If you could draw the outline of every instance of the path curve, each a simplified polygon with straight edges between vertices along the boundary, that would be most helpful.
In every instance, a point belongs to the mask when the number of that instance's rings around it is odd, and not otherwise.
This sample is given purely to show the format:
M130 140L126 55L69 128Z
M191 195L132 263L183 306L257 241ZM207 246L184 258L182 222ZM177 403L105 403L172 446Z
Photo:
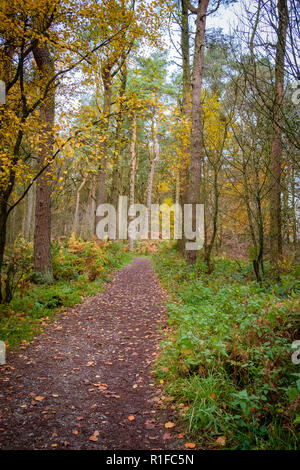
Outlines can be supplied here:
M166 323L166 313L163 304L163 292L156 278L150 261L145 258L135 258L128 266L118 272L105 291L87 299L82 303L61 314L30 345L22 346L20 350L8 352L7 366L0 368L0 449L96 449L100 450L133 449L161 449L170 448L170 442L166 438L163 420L157 417L156 398L157 391L151 371L161 337L161 329Z

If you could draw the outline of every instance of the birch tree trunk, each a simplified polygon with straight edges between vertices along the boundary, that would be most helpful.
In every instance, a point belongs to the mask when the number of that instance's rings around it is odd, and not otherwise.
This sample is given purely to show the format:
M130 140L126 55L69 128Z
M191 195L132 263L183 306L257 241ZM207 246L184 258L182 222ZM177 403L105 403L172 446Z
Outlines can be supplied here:
M24 236L27 241L30 241L31 237L32 218L33 214L34 204L34 199L35 185L33 185L33 187L29 189L27 197L27 214L25 224L24 232Z
M180 174L178 169L176 169L175 180L175 201L178 205L180 202Z
M135 185L136 163L136 112L134 112L133 115L132 133L131 146L131 159L130 182L129 205L130 207L133 203L134 205L135 197ZM129 232L128 236L129 240L129 250L132 251L134 250L134 240ZM134 219L131 215L129 218L129 222L130 222Z
M88 209L89 213L88 218L88 222L90 235L91 239L95 233L96 210L96 175L92 175L92 179L91 184L89 195L89 204Z
M74 218L73 227L73 231L75 235L77 234L79 222L79 215L80 199L80 195L81 191L83 188L85 186L87 177L85 175L83 179L83 180L76 192L76 201Z
M153 126L152 133L153 145L149 144L150 169L149 170L147 189L147 199L148 221L148 232L151 233L151 213L152 195L153 181L155 169L160 157L159 148L158 138L157 137L158 123L156 120Z

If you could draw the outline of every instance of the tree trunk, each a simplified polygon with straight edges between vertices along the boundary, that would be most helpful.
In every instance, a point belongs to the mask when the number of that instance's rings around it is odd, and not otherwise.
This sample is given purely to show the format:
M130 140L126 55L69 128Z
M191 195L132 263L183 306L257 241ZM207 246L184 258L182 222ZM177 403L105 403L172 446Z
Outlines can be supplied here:
M181 0L181 41L182 63L183 74L182 77L182 113L184 117L190 116L191 110L191 78L190 63L189 28L189 22L188 17L189 13L188 6L189 0Z
M27 196L27 215L25 223L24 236L27 241L31 241L31 236L32 218L34 206L34 190L35 184L33 187L29 189Z
M283 121L282 110L284 94L284 68L286 45L286 39L288 20L288 13L287 0L278 0L278 26L275 65L275 104L273 126L273 135L271 149L270 169L271 173L270 178L271 183L270 194L270 249L271 261L279 278L279 272L278 259L282 253L281 213L281 175L282 153L282 129Z
M73 231L76 236L76 234L78 229L79 221L79 213L80 199L80 195L81 191L83 188L85 186L87 177L85 175L83 179L83 180L76 192L76 201L74 218L73 227Z
M96 209L96 175L92 175L91 185L90 189L89 198L90 202L89 203L89 214L88 218L89 222L89 227L90 237L92 238L95 232Z
M6 242L7 220L7 206L6 201L0 198L0 263L1 269L3 264L4 253ZM2 289L1 270L0 273L0 303L2 303L3 299L2 293Z
M102 136L105 136L105 140L102 141L100 146L101 150L102 161L98 171L98 175L96 195L96 206L106 203L106 165L105 160L107 157L108 137L109 123L109 116L111 105L112 83L111 71L104 66L101 71L102 75L103 85L104 89L103 104L103 121L101 126L101 130ZM95 230L97 223L103 218L96 216Z
M2 281L1 277L7 233L7 225L9 213L9 199L13 190L15 182L15 171L14 164L18 161L18 157L23 136L23 132L21 128L17 135L13 151L13 155L15 156L15 160L12 165L7 184L1 188L0 193L0 304L3 300L2 291ZM12 61L14 50L11 46L6 50L6 60L2 62L0 69L1 74L0 78L6 80L11 77L13 72ZM6 108L2 105L0 108L0 129L6 129L9 122L9 118L6 113ZM0 172L4 174L6 173L6 164L0 157ZM2 134L0 132L0 149L3 150Z
M35 218L34 243L34 263L35 271L41 274L47 278L52 277L51 240L51 175L48 168L37 180ZM37 153L39 169L44 167L49 161L53 153L53 149L54 137L53 133L55 113L55 92L53 86L48 92L46 97L40 105L40 112L41 124L39 149ZM34 57L38 67L42 83L50 77L54 75L54 66L47 43L38 44L33 49Z
M242 170L244 190L244 198L246 206L250 232L251 237L253 246L250 255L252 262L255 275L258 282L261 282L262 279L260 270L263 266L262 261L263 251L262 247L263 239L261 239L261 233L259 230L259 240L257 243L257 239L255 227L255 223L253 215L251 208L250 191L248 183L247 165L248 163L245 157L243 151L243 163Z
M211 261L211 256L215 241L217 233L218 222L219 212L219 198L220 194L219 190L218 179L219 168L217 166L213 168L214 174L214 204L213 225L213 229L211 238L209 243L206 235L205 250L205 255L204 255L208 270L209 274L213 272L214 267ZM206 227L206 221L205 224Z
M202 99L201 95L202 89L202 83L204 60L206 16L209 0L202 0L197 10L196 28L193 65L192 82L192 117L191 140L190 153L189 180L188 189L186 195L186 203L195 205L201 203L200 195L201 175L201 169L203 157L203 134L202 111ZM187 262L191 263L195 263L197 256L197 250L186 251ZM196 230L196 211L193 209L192 223L193 229Z
M297 198L296 195L296 181L295 168L293 163L291 177L292 175L291 182L291 195L292 201L291 199L292 219L292 225L293 241L294 247L296 250L297 244L297 207L296 202Z
M114 150L113 165L112 185L111 196L111 202L116 209L118 202L118 198L120 191L120 151L123 145L121 141L121 133L124 116L124 108L122 100L124 96L126 90L127 76L127 68L125 63L122 69L121 83L119 93L119 97L120 101L118 113L116 121L115 144Z
M175 202L178 204L180 204L180 174L178 169L176 169L175 178Z
M189 0L181 0L181 42L182 64L183 75L182 76L182 116L183 120L188 120L191 116L191 79L190 56L190 47L189 43L190 39L189 22L189 10L188 8ZM187 162L183 161L179 163L179 168L178 181L179 185L177 190L179 195L178 199L178 203L184 204L186 197L188 174ZM178 240L178 248L182 255L185 253L185 242L184 237ZM186 159L188 160L190 153L190 146L186 144L185 149Z
M129 205L130 207L133 203L134 205L135 197L135 185L136 163L136 112L134 112L133 115L132 133L131 146L131 160L130 183ZM129 250L132 251L134 250L134 241L132 237L129 232ZM133 217L129 217L129 221L133 221Z
M158 122L156 121L152 127L152 132L153 146L149 145L150 168L149 171L147 189L147 200L148 222L148 231L150 235L151 229L151 213L152 193L153 181L155 169L160 157L159 149L159 145L157 137Z

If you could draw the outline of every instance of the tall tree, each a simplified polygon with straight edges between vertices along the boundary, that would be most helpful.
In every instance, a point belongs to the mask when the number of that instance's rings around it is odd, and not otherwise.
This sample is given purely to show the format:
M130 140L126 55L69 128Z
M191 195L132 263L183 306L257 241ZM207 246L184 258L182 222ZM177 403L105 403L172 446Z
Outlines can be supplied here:
M181 0L181 42L182 64L182 112L184 117L189 117L191 109L191 80L190 57L190 42L189 19L189 0Z
M137 161L136 158L136 138L137 130L136 111L133 111L132 118L132 133L130 149L131 153L130 179L129 207L135 203L135 181ZM129 247L130 251L134 251L134 239L129 232ZM129 220L132 221L134 217L130 216Z
M183 121L189 121L191 117L191 78L190 55L190 40L189 17L189 0L181 0L181 18L180 22L181 30L181 43L182 69L182 103L181 108ZM187 142L184 147L185 159L181 161L180 170L178 168L176 179L177 179L176 198L176 202L180 202L184 205L185 197L185 192L187 188L187 167L186 162L189 158L190 150L190 142ZM183 238L178 241L178 246L181 253L184 254L185 244L185 240Z
M52 277L51 238L51 174L48 169L37 179L35 218L34 245L34 265L35 271L47 277ZM38 164L41 169L47 164L53 155L54 135L55 103L55 86L53 82L50 86L45 98L42 102L39 109L41 121L40 136L40 144L38 150ZM45 43L35 45L33 49L33 54L39 71L41 83L45 83L54 76L55 72L54 63L50 53L49 46Z
M147 202L148 220L149 232L150 234L151 216L152 192L154 174L156 165L159 161L160 155L158 139L157 132L158 134L158 121L154 114L152 120L151 130L152 138L152 143L153 144L149 143L149 152L150 164L148 176L147 191Z
M199 0L197 8L189 4L189 8L192 13L196 15L196 28L194 44L193 70L192 73L192 113L191 136L190 155L189 176L188 187L185 198L187 203L195 205L200 203L201 168L204 153L203 144L202 102L201 91L202 93L202 84L204 60L205 35L207 12L209 4L209 0ZM186 256L189 263L195 263L197 255L197 250L186 251ZM196 227L196 213L193 209L192 223L194 231Z
M270 191L270 252L272 262L278 272L278 257L282 254L281 205L281 185L282 163L282 140L283 110L282 112L284 93L284 69L286 45L286 40L288 21L288 13L287 0L278 0L277 8L278 12L278 19L277 38L275 64L275 96L273 126L273 132L271 150L270 173L271 186Z

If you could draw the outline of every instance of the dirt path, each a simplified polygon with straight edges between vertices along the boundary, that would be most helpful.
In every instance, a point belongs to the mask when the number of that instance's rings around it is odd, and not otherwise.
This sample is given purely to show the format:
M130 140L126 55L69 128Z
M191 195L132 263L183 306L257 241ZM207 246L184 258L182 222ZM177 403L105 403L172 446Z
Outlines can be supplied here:
M171 448L174 444L163 425L168 416L157 418L154 381L150 371L157 353L160 337L159 328L167 322L162 301L162 291L158 284L149 259L136 257L131 264L117 273L114 279L104 292L90 298L63 314L29 345L8 354L7 365L0 370L0 449L151 449Z

